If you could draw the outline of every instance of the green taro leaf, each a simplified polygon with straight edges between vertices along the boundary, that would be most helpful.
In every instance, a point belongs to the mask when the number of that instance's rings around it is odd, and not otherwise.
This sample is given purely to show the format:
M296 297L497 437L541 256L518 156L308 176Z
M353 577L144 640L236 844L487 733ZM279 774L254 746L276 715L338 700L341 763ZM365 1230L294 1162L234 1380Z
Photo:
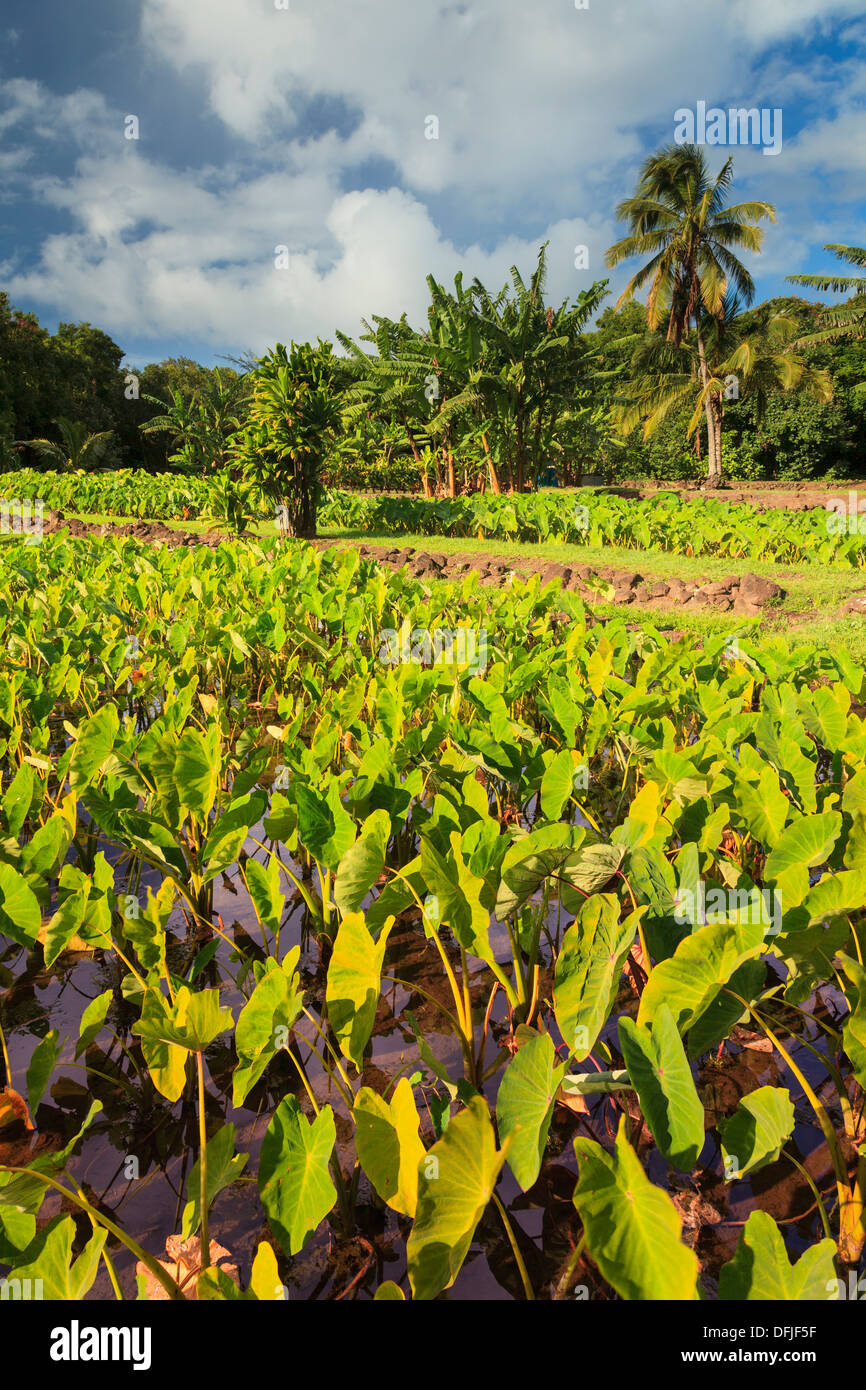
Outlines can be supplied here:
M31 888L17 871L8 864L0 863L0 933L19 945L30 948L37 941L41 922L41 913L37 899Z
M306 1119L295 1096L288 1096L280 1103L271 1120L262 1144L258 1180L259 1194L271 1228L287 1254L294 1255L299 1252L334 1206L337 1195L328 1167L336 1139L334 1115L330 1106L323 1106L313 1122Z
M219 783L220 763L220 733L217 725L211 725L206 734L194 729L185 730L178 741L173 773L179 795L180 804L201 819L206 819L214 805Z
M525 1191L535 1183L539 1174L557 1094L567 1063L556 1065L553 1041L548 1034L538 1033L520 1047L507 1066L497 1096L496 1111L500 1138L503 1144L509 1139L508 1164L519 1186Z
M81 1015L79 1036L75 1049L75 1059L79 1057L95 1039L102 1029L113 998L113 990L109 987L100 995L95 997L87 1006Z
M296 972L301 947L295 945L279 966L271 957L266 964L266 972L259 981L239 1015L235 1033L235 1044L239 1061L233 1077L233 1106L240 1107L265 1070L279 1045L277 1029L282 1028L288 1032L302 1011L303 998Z
M678 1030L669 1007L664 1003L656 1013L651 1025L639 1025L627 1016L621 1017L618 1024L620 1045L630 1080L636 1089L642 1110L658 1147L663 1156L681 1171L688 1172L694 1167L704 1143L704 1108L699 1098Z
M35 1237L33 1245L26 1250L27 1262L14 1267L12 1277L20 1281L41 1281L41 1298L47 1301L79 1302L93 1285L108 1234L104 1228L98 1228L92 1235L79 1256L73 1259L73 1244L76 1238L76 1226L71 1216L57 1217Z
M787 1089L767 1085L742 1097L734 1114L720 1125L725 1172L729 1180L735 1180L772 1162L778 1158L784 1144L792 1135L795 1122L794 1108Z
M57 1029L51 1029L35 1048L26 1075L29 1110L34 1119L56 1064L60 1049Z
M353 1110L356 1129L356 1146L361 1167L379 1196L395 1211L414 1218L417 1204L419 1163L425 1157L425 1149L419 1135L419 1119L411 1086L406 1077L401 1077L389 1102L366 1086L359 1090Z
M387 921L377 941L373 940L362 913L349 913L340 923L328 968L326 994L328 1017L344 1055L352 1060L360 1072L363 1064L363 1054L371 1035L380 996L382 966L392 919Z
M236 1130L233 1124L229 1123L222 1126L207 1142L207 1201L209 1210L218 1194L233 1183L242 1173L248 1161L248 1155L235 1153ZM186 1241L198 1230L201 1220L201 1195L200 1160L196 1159L187 1177L187 1192L188 1200L183 1213L181 1240Z
M589 1252L607 1282L627 1301L667 1300L691 1301L697 1298L698 1257L681 1240L682 1221L669 1195L648 1180L640 1161L626 1139L626 1117L621 1119L613 1154L591 1139L578 1138L573 1142L581 1169L573 1200L583 1223Z
M527 902L550 875L561 871L562 867L584 841L586 832L582 828L559 824L539 827L526 836L518 839L508 848L502 861L501 876L494 911L498 920L503 921Z
M454 1283L468 1251L479 1220L491 1199L505 1156L503 1151L497 1152L493 1128L486 1101L479 1096L451 1120L447 1128L419 1165L418 1198L415 1221L407 1243L407 1261L413 1297L418 1300L432 1299Z
M650 1023L663 1004L669 1004L680 1033L684 1033L705 1013L739 967L762 951L765 927L759 922L752 925L721 923L708 924L683 939L672 957L657 964L652 970L642 996L638 1016L638 1023Z
M133 1032L145 1038L170 1044L194 1052L204 1051L219 1035L231 1029L234 1021L231 1010L219 1007L219 990L214 989L192 992L184 985L178 989L173 1007L165 1006L162 1013L149 1018L142 1017L132 1028Z
M80 728L73 749L68 771L70 789L79 794L92 782L112 750L119 731L119 719L116 707L107 703L94 715L85 721Z
M826 1239L806 1250L795 1264L790 1264L782 1235L773 1218L761 1210L754 1210L749 1216L733 1258L721 1267L719 1281L719 1297L723 1300L746 1301L835 1301L838 1297L838 1286L834 1258L836 1248L833 1241Z
M564 806L574 792L575 759L569 750L562 750L553 757L541 780L540 797L542 814L546 820L553 822L559 821Z
M636 919L634 913L621 924L619 920L620 905L615 895L596 895L585 901L578 917L566 931L556 965L554 993L554 1011L563 1041L581 1058L591 1052L612 1008L626 959L635 939Z
M840 812L829 811L822 813L803 817L790 825L783 831L765 864L765 879L772 881L791 866L799 865L808 869L823 864L831 854L842 827L842 816Z

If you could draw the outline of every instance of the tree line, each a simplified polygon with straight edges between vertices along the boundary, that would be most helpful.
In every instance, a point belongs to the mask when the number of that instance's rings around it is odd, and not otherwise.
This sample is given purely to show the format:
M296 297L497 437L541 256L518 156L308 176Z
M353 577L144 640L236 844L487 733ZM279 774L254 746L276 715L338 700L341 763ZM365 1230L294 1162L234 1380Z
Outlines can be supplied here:
M628 232L607 251L608 266L640 262L616 306L603 307L609 293L606 279L557 305L547 299L548 247L543 245L528 281L515 266L499 291L457 274L452 289L429 277L426 326L373 314L356 339L338 331L339 352L324 342L210 369L182 357L136 369L122 366L123 350L91 324L63 324L51 335L0 292L0 465L8 469L26 462L54 468L140 467L200 474L249 471L262 430L262 402L277 389L287 399L296 393L285 372L298 369L297 391L327 391L331 404L320 412L321 438L314 451L326 482L354 486L419 488L430 497L477 491L523 491L547 482L576 483L588 472L609 476L746 477L866 476L866 347L863 342L866 278L847 272L866 265L866 252L854 247L829 247L847 266L836 275L787 277L814 290L849 293L847 303L831 308L788 295L754 306L755 286L741 257L761 250L765 223L776 219L767 201L732 202L733 160L712 176L699 146L669 146L646 159L634 194L616 209Z

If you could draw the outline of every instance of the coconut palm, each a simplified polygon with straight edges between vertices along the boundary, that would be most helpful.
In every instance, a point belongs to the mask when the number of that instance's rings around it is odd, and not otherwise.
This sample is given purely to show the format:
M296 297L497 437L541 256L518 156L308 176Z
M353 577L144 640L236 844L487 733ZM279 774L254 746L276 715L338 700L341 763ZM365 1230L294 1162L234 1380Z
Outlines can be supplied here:
M826 342L861 340L866 334L866 277L825 273L813 275L793 275L786 277L791 282L825 292L841 293L852 292L854 296L844 304L824 308L820 316L820 329L800 339L800 345L804 347L816 346ZM839 259L859 268L866 268L866 249L839 244L825 244L823 249L834 253ZM866 382L861 382L853 390L861 394L866 391Z
M16 442L34 449L47 464L56 471L69 472L81 470L92 471L105 466L107 453L114 439L113 431L90 432L85 424L73 422L63 416L54 421L62 438L60 443L44 438L38 438Z
M632 337L637 341L631 364L631 380L623 390L626 398L615 413L623 435L642 423L644 438L648 438L672 412L686 405L693 410L686 429L690 437L698 432L708 399L718 402L713 414L717 432L711 438L719 471L722 463L722 420L725 402L735 385L737 398L748 393L754 402L756 420L763 418L771 393L794 388L827 402L833 395L830 374L811 365L797 343L798 322L792 315L779 311L744 313L737 295L726 294L716 314L706 319L701 353L694 337L684 337L679 344L658 331Z
M709 482L716 485L722 477L718 448L723 400L715 390L709 390L710 372L706 357L708 322L720 314L730 290L747 306L754 297L754 282L735 252L759 252L764 232L757 224L763 219L775 220L775 210L769 203L754 200L732 205L726 202L733 179L733 161L729 158L716 177L711 176L703 150L696 145L668 146L647 159L641 171L636 194L619 204L616 216L630 224L630 234L609 248L606 259L611 268L635 256L649 257L625 288L617 307L648 285L647 312L651 330L667 321L666 339L678 349L684 338L695 337L708 437Z

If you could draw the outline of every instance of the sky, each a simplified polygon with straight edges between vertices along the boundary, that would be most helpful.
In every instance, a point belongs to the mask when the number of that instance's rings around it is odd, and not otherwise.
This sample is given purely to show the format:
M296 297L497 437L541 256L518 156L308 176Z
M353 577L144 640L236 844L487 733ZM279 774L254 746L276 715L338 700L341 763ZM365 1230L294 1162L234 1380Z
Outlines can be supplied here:
M361 333L361 319L378 313L425 325L428 273L450 285L457 270L499 289L515 263L527 277L548 241L548 297L558 303L607 278L615 300L637 265L606 270L603 253L626 231L614 208L633 192L642 161L655 149L674 142L678 112L755 107L782 129L777 153L747 143L707 147L713 169L734 155L734 199L767 199L778 210L760 255L747 258L758 296L797 292L784 275L838 265L824 243L862 244L866 181L866 21L861 0L725 0L725 4L684 6L677 0L201 0L3 0L0 16L0 287L52 331L59 321L88 321L110 333L134 364L182 355L210 364L275 344Z

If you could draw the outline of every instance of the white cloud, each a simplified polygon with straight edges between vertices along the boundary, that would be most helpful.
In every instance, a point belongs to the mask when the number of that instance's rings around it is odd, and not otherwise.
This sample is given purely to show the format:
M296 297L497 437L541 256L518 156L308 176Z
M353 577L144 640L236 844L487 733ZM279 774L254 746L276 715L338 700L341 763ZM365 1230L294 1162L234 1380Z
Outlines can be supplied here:
M777 160L747 149L736 151L737 195L816 204L824 175L835 175L837 196L858 200L864 160L863 77L854 62L793 67L783 47L765 58L765 44L813 33L816 19L812 0L735 0L725 6L684 8L673 0L601 4L580 12L567 0L531 7L523 0L411 4L403 0L291 0L289 11L277 10L271 0L141 0L141 37L145 52L181 84L202 83L211 111L235 146L229 162L179 171L147 139L147 110L142 110L142 141L123 140L123 113L88 88L57 97L32 80L0 83L0 160L12 192L64 212L70 227L3 266L12 298L99 323L119 338L208 340L218 352L357 329L360 318L378 312L424 321L427 272L449 282L458 268L498 288L515 260L528 275L542 240L550 239L550 297L574 296L605 272L603 251L621 232L612 215L647 149L673 139L675 109L702 99L723 105L762 104L769 91L788 90L798 102L825 103L820 117L794 137L785 111L785 146ZM783 273L806 254L809 230L799 223L767 230L766 254L753 270ZM50 141L78 147L72 170L23 181L24 165ZM394 169L393 186L348 191L369 159ZM325 101L346 114L323 134L311 115ZM826 4L818 23L859 13L859 0ZM293 252L290 271L274 270L274 248L283 243ZM590 274L574 269L574 246L590 247ZM439 118L439 140L425 140L425 117ZM627 267L611 279L615 291L629 278Z

